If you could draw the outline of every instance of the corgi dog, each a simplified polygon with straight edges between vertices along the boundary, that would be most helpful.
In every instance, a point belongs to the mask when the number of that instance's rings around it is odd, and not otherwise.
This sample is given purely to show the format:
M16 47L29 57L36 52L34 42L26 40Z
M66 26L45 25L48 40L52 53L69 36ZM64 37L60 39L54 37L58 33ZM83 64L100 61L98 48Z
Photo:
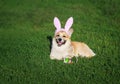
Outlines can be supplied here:
M71 36L73 32L73 29L71 27L73 23L73 18L71 17L68 19L66 23L64 28L61 28L61 24L59 19L56 17L54 19L54 25L56 29L55 32L52 42L52 46L50 55L50 59L55 60L53 59L60 60L64 60L66 58L72 59L75 55L76 58L80 56L82 57L86 57L89 58L95 56L95 54L85 43L81 42L71 41Z

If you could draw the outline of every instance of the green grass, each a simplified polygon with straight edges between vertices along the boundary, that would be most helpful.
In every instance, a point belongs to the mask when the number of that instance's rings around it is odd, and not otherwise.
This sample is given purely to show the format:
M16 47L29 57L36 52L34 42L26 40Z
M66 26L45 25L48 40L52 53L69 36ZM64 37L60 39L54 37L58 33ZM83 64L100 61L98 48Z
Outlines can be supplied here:
M120 44L119 45L120 38L120 5L119 7L120 1L118 0L61 0L0 0L0 84L108 84L120 84L120 48L119 50ZM50 60L49 53L50 55L50 41L46 38L54 35L55 28L53 24L53 19L56 15L61 21L63 27L68 17L73 16L74 20L73 28L74 32L72 36L72 40L84 42L90 46L96 54L96 56L90 59L84 58L79 58L78 63L70 64L64 64L63 61L56 61Z

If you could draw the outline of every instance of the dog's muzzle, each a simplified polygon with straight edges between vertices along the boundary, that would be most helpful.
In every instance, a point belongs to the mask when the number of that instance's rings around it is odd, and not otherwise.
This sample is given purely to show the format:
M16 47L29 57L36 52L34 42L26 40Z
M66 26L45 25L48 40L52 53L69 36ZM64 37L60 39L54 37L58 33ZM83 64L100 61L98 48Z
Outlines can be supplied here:
M59 39L56 39L56 41L58 45L59 46L64 45L66 42L67 41L61 38L57 38Z

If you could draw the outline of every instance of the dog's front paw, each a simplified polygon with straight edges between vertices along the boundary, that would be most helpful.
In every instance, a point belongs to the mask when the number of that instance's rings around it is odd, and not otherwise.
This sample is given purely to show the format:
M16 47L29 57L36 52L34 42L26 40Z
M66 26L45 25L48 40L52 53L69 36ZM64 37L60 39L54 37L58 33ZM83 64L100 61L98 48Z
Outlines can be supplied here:
M69 64L73 64L73 61L70 59L68 63Z
M52 60L56 59L52 56L50 56L50 59Z

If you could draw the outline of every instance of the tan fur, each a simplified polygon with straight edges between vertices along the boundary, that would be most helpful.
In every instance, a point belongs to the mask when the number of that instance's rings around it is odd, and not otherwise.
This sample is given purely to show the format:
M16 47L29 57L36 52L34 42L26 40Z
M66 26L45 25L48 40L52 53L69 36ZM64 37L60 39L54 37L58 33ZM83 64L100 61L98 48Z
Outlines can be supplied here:
M77 42L71 42L71 46L73 46L74 52L74 56L79 57L77 56L87 57L91 57L95 55L95 54L85 43Z
M52 47L50 57L52 59L62 60L67 57L70 58L75 57L73 56L78 57L78 56L85 57L89 57L87 58L94 56L95 56L95 54L85 43L79 42L72 42L70 38L70 36L66 35L68 34L63 31L61 31L56 34L55 35L52 42ZM61 47L57 46L56 40L55 39L57 38L57 34L58 35L64 39L68 41L63 45ZM62 37L65 36L67 37Z

